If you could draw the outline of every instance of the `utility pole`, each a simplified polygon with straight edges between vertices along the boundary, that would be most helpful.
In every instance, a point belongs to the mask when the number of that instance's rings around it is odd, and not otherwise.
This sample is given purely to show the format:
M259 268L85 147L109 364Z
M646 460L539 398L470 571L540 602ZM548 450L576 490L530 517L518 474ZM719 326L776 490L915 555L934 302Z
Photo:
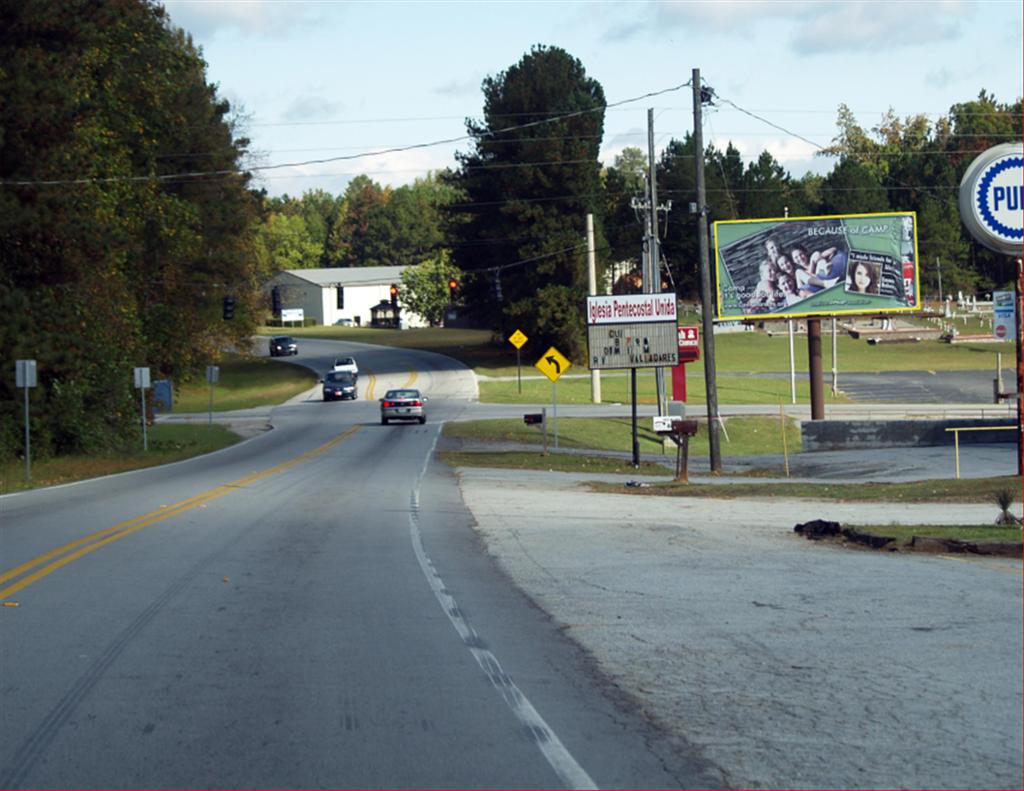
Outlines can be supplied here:
M712 316L712 303L706 197L705 190L701 108L704 97L701 87L700 69L695 68L692 72L692 83L694 114L694 136L697 202L697 213L701 282L703 348L708 422L710 468L712 473L721 473L722 465L718 431L718 408L714 343L714 330Z
M654 127L653 108L648 108L647 114L648 126L649 190L650 205L651 209L648 213L648 271L645 277L645 293L661 293L660 262L657 211L658 211L654 143ZM655 367L657 412L660 417L665 414L664 368Z
M587 213L586 219L587 254L588 268L588 292L592 297L597 295L595 242L594 237L593 214ZM601 403L602 397L600 369L591 370L592 403Z

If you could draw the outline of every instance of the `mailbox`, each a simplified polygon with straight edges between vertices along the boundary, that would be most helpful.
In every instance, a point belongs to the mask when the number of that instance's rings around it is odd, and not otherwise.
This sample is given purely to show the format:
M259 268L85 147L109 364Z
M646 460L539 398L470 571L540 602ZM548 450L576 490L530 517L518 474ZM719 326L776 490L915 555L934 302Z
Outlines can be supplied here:
M526 425L538 425L544 423L544 418L543 413L528 413L524 415L523 420Z
M698 422L695 420L676 420L672 422L672 433L681 436L695 436L698 431Z

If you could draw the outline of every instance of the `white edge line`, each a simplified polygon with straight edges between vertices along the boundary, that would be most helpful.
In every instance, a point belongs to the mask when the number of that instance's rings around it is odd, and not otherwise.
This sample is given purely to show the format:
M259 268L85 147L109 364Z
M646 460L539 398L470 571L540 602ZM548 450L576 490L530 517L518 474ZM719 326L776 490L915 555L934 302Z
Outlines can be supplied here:
M456 601L447 591L431 560L424 550L419 529L419 502L420 486L440 435L439 427L416 482L411 496L410 519L410 536L419 565L440 606L481 669L518 719L533 735L538 747L552 768L569 789L595 789L600 788L573 757L554 732L514 682L503 670L498 660L490 650L479 647L483 642L464 616Z

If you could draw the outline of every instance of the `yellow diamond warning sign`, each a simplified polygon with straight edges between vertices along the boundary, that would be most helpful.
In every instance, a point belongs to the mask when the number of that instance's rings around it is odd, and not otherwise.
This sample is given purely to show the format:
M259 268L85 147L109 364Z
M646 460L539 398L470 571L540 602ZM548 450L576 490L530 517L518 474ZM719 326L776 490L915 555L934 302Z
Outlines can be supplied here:
M552 382L556 382L560 376L566 372L571 366L571 362L560 353L553 345L535 364L535 367L547 376Z

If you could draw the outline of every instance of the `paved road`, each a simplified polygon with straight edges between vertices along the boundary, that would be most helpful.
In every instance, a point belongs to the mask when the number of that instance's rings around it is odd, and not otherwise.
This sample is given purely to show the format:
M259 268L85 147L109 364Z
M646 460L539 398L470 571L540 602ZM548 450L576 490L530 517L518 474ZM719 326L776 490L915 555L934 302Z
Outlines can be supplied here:
M327 404L305 397L263 416L255 409L236 419L275 427L223 452L169 467L0 499L0 598L20 606L0 608L0 787L156 787L460 786L464 787L1005 786L1020 782L1020 565L1009 561L960 561L847 552L797 541L790 532L795 519L841 511L833 504L666 502L584 492L563 476L449 470L430 461L440 421L523 410L475 404L473 381L445 357L359 347L363 401ZM415 382L432 394L429 424L380 427L373 398L385 387ZM298 361L321 371L338 345L304 340Z
M449 468L431 461L441 422L465 409L472 379L444 358L405 351L365 350L360 387L371 390L417 382L431 393L429 424L380 426L376 403L300 401L272 410L273 429L221 452L174 465L0 498L0 787L142 788L147 787L690 787L715 785L714 770L679 739L657 727L593 667L593 661L517 589L482 548Z

